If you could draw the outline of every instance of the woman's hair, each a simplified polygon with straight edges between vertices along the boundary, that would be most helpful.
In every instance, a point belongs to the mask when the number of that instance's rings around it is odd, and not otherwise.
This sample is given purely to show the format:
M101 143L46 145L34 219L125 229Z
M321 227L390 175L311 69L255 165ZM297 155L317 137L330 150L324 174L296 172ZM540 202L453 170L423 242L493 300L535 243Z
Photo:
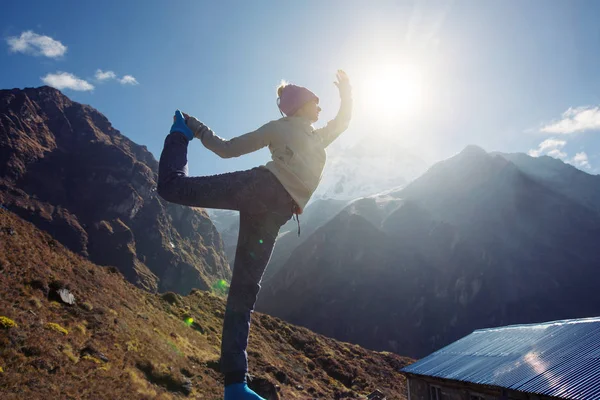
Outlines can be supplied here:
M278 87L277 88L277 96L280 98L283 90L288 84L289 83L282 79Z

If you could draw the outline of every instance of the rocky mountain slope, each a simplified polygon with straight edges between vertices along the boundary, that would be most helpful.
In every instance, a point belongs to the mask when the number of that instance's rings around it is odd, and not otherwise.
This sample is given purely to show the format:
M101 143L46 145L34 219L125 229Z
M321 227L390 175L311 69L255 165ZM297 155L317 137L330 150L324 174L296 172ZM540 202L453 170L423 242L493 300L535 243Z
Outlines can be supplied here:
M24 399L223 399L222 379L218 369L219 347L225 300L211 293L195 290L185 297L169 292L161 295L149 293L128 283L114 267L101 267L68 250L51 236L5 209L0 209L0 358L0 398L9 400ZM249 357L253 379L249 385L267 399L364 399L365 395L378 388L391 400L405 399L405 380L397 371L412 360L389 353L368 351L358 346L333 340L266 315L254 313L250 338Z
M569 164L566 164L560 160L549 156L542 156L538 158L531 157L522 153L509 154L503 153L498 153L504 158L514 163L523 172L537 181L570 198L600 213L600 175L593 175L585 173Z
M146 148L134 143L117 131L101 113L89 106L73 102L56 89L45 86L38 88L0 90L0 204L49 233L68 248L98 264L117 266L128 280L150 291L173 291L187 295L193 288L209 289L215 281L231 277L219 234L204 211L166 203L156 195L155 189L158 163Z
M546 159L525 159L536 168L526 168L510 159L528 157L489 154L473 145L456 156L435 165L404 189L354 202L300 245L278 273L264 286L257 306L259 310L332 337L380 350L389 350L413 356L422 356L478 328L598 315L600 308L594 287L600 256L596 249L600 239L600 215L590 201L598 190L598 179L564 164L552 164L556 171L541 176L530 171L545 171Z

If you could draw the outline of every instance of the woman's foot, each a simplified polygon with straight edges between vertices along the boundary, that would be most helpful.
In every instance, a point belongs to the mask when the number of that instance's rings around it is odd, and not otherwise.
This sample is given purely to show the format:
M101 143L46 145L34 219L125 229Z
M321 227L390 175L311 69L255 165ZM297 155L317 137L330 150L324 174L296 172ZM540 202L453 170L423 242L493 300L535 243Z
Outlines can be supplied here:
M225 391L224 400L266 400L262 397L261 397L249 388L245 382L241 383L238 383L225 386Z
M171 128L170 132L181 132L190 142L194 138L194 134L191 129L187 125L185 120L180 110L176 110L174 117L174 122Z

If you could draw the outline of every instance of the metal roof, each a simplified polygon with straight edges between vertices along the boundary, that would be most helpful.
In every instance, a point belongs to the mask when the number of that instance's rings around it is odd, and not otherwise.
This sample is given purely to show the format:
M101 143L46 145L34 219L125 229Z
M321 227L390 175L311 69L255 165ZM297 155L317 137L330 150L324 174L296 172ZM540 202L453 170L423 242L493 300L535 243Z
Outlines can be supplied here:
M558 321L537 324L519 325L477 330L463 338L402 369L402 372L472 383L496 386L519 391L571 399L600 399L600 317Z

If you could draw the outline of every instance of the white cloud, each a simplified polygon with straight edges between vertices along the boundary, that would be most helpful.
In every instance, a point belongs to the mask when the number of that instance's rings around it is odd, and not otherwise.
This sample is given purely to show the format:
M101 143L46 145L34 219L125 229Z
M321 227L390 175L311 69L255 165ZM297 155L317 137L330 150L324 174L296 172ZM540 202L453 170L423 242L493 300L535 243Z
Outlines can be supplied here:
M124 85L138 85L139 83L136 78L131 75L125 75L121 78L118 78L114 71L103 71L100 69L98 69L95 74L95 78L99 81L117 80L120 83Z
M112 71L103 71L100 69L98 69L95 74L95 78L100 81L111 80L109 79L114 79L116 78L116 74Z
M136 85L140 83L136 80L136 78L130 75L126 75L118 81L122 84L125 84Z
M18 37L8 37L6 40L10 48L10 52L20 52L37 56L41 55L52 58L60 57L66 53L67 49L60 41L55 40L50 37L37 34L32 31L25 31Z
M558 134L571 134L576 132L580 132L592 130L600 130L600 107L584 106L586 107L570 108L565 112L564 112L561 120L556 121L541 128L542 132Z
M57 71L54 75L50 73L40 79L47 85L55 88L60 90L65 89L70 89L78 91L89 91L94 89L94 86L86 81L81 79L70 73Z
M564 140L550 138L545 140L539 144L537 149L533 149L528 152L529 155L533 157L538 157L545 154L552 157L557 158L563 159L567 157L566 153L562 151L567 142Z
M537 148L529 151L528 154L533 157L538 157L544 155L560 159L567 163L571 164L580 169L591 169L589 162L588 155L584 152L576 153L573 158L569 159L567 153L563 150L568 141L553 138L549 138L540 143Z
M577 167L582 168L587 168L587 169L591 168L588 158L587 154L584 152L578 152L580 153L576 153L576 154L570 162Z
M551 157L560 159L564 159L567 157L567 153L564 152L558 149L554 149L549 151L545 154Z

